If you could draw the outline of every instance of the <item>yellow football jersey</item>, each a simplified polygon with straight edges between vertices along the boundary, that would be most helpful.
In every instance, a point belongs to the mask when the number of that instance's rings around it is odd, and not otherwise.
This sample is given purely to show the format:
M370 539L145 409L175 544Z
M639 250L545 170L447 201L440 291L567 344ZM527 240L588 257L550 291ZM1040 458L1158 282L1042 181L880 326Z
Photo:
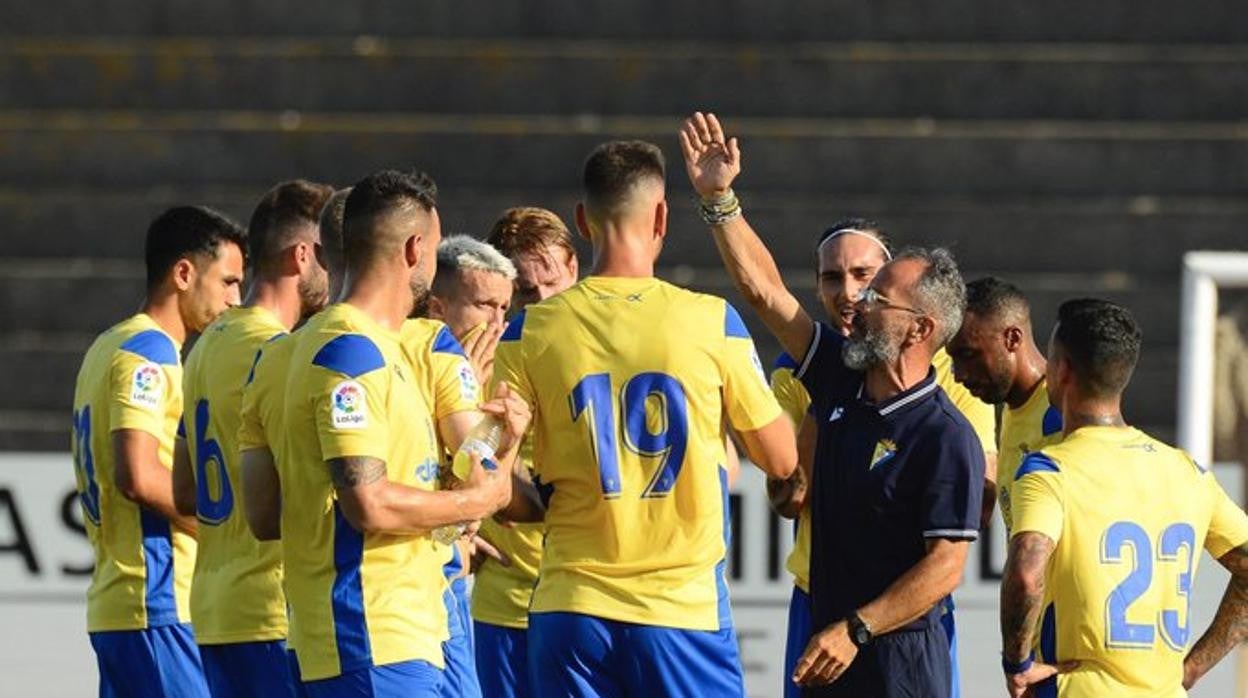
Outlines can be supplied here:
M491 518L482 522L480 534L511 558L511 566L504 566L490 559L486 560L476 573L471 598L471 614L474 619L481 622L508 628L524 629L528 627L528 613L534 587L538 581L545 527L544 523L521 523L508 527L500 525ZM526 467L532 471L533 439L528 437L521 446L520 457Z
M290 627L304 680L317 680L368 667L419 659L443 667L441 642L448 637L446 609L442 597L446 584L440 568L444 554L430 536L361 533L352 527L339 509L326 460L351 456L378 458L385 462L390 481L430 491L436 488L438 449L433 422L396 333L388 331L350 304L338 303L316 315L297 333L287 376L283 422L283 446L277 461L283 493L282 526L287 598L290 610Z
M1248 541L1248 515L1230 499L1211 473L1198 467L1188 455L1133 428L1082 427L1057 444L1028 455L1018 469L1012 488L1015 533L1040 532L1057 543L1046 572L1045 601L1036 655L1047 661L1079 660L1080 667L1057 678L1057 695L1077 698L1127 695L1182 696L1182 665L1190 637L1190 594L1202 547L1216 558Z
M242 395L262 345L287 331L275 315L265 309L253 306L229 309L205 330L187 357L183 378L184 432L196 482L199 546L191 594L191 615L197 643L203 645L264 641L285 638L287 627L284 596L281 590L281 551L278 542L259 542L249 530L243 510L242 478L238 444Z
M1012 529L1012 516L1009 490L1015 474L1023 459L1027 454L1060 441L1062 437L1062 422L1060 412L1049 403L1045 380L1041 380L1025 403L1017 409L1010 409L1007 405L1003 411L1000 431L998 497L1001 514L1007 533Z
M451 414L478 409L480 402L480 386L461 346L444 322L426 318L407 319L400 328L400 338L402 349L413 370L413 383L419 391L422 400L435 422ZM442 546L444 571L450 579L458 576L463 569L453 546ZM451 455L439 437L440 475L449 472ZM444 481L439 476L439 486Z
M810 397L804 386L794 375L799 365L786 353L782 353L775 363L770 378L770 383L773 393L785 414L793 421L795 432L800 428L810 404ZM804 592L809 593L809 578L811 535L811 516L809 508L803 507L797 520L794 546L786 561L786 569L793 575L795 584Z
M953 403L972 425L986 454L995 452L995 415L993 407L975 397L959 383L954 380L951 359L942 348L933 358L937 384L944 390ZM802 383L793 376L797 364L785 354L778 360L772 375L773 390L786 412L791 416L799 414L795 423L799 426L811 400ZM809 581L811 530L810 512L807 507L800 513L794 546L786 562L786 568L794 577L795 584L804 591L809 591ZM799 405L802 411L795 411Z
M700 630L717 630L731 622L724 571L728 524L723 418L740 431L758 430L782 415L770 391L747 330L735 310L722 299L682 289L657 279L590 277L560 294L530 307L511 321L497 349L494 379L509 381L534 408L534 473L542 488L549 488L546 543L530 612L573 612L626 622Z
M159 439L159 462L171 469L174 442L182 407L180 346L147 315L139 313L103 332L88 349L77 377L74 399L72 449L76 480L87 534L95 554L95 566L88 594L88 632L143 629L190 621L189 596L196 545L193 537L171 527L167 520L125 498L115 485L112 432L126 428L145 432Z
M481 390L475 374L460 345L444 322L425 318L405 320L401 328L400 337L403 350L412 366L423 396L435 420L459 412L478 409L481 402Z
M283 334L274 338L260 347L243 392L238 437L240 453L250 449L267 448L277 463L284 442L282 424L287 373L298 335L297 331L291 334ZM279 479L282 471L278 468Z

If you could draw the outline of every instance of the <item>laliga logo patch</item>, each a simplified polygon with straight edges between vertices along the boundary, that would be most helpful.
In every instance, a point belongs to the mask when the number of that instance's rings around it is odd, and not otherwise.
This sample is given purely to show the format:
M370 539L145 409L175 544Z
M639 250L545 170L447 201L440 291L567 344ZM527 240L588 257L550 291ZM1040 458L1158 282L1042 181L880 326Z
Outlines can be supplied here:
M331 421L332 427L344 429L364 428L367 424L366 402L364 388L357 382L348 380L338 384L332 391Z
M889 461L895 456L898 449L897 445L892 441L888 439L883 439L876 443L869 469L873 470L877 467Z
M474 402L479 401L480 387L474 372L470 365L465 360L460 364L458 372L461 390L461 396L463 400Z
M133 373L132 386L130 397L131 404L152 408L158 408L163 394L163 375L158 365L151 362L145 362L137 367Z

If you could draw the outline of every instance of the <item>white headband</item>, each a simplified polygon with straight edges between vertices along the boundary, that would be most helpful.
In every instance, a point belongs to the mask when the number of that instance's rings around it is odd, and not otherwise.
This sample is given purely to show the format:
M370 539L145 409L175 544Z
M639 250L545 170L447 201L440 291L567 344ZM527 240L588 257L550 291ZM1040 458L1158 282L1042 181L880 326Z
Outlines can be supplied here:
M817 252L821 250L824 245L833 240L841 236L848 235L855 235L867 238L880 247L885 257L886 261L892 261L892 256L885 244L876 236L864 231L851 228L843 228L833 232L823 239L817 247Z

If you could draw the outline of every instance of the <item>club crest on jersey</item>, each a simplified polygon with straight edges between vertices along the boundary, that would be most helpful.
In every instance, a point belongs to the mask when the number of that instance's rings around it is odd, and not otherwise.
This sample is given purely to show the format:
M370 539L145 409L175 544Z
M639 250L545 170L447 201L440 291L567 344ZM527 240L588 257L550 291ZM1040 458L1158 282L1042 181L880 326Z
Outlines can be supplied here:
M875 446L871 461L869 468L872 470L890 460L895 456L898 449L897 445L892 440L886 439L881 439Z
M367 415L365 393L364 388L358 382L349 380L341 382L335 386L332 392L331 416L331 424L334 428L345 429L363 428L367 426Z
M471 366L465 361L459 365L458 374L461 391L461 398L466 401L475 402L479 401L480 397L480 387L475 374Z
M159 366L152 362L145 362L134 369L132 380L132 386L129 400L131 404L149 408L155 408L159 407L163 392L163 375Z

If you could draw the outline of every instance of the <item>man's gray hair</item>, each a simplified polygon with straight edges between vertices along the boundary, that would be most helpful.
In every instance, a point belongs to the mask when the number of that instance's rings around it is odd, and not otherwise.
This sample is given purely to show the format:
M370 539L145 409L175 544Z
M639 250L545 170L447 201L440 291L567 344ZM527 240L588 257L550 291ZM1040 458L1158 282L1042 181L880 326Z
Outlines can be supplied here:
M948 249L939 247L929 249L917 247L911 247L901 250L893 260L913 259L925 262L925 267L913 291L913 299L916 307L934 319L936 326L935 332L938 347L943 347L959 330L966 305L966 286L955 259Z
M438 276L442 276L444 271L449 276L464 270L475 270L495 273L503 276L511 282L518 276L514 264L505 256L492 246L470 236L461 234L446 237L438 246L437 255Z

